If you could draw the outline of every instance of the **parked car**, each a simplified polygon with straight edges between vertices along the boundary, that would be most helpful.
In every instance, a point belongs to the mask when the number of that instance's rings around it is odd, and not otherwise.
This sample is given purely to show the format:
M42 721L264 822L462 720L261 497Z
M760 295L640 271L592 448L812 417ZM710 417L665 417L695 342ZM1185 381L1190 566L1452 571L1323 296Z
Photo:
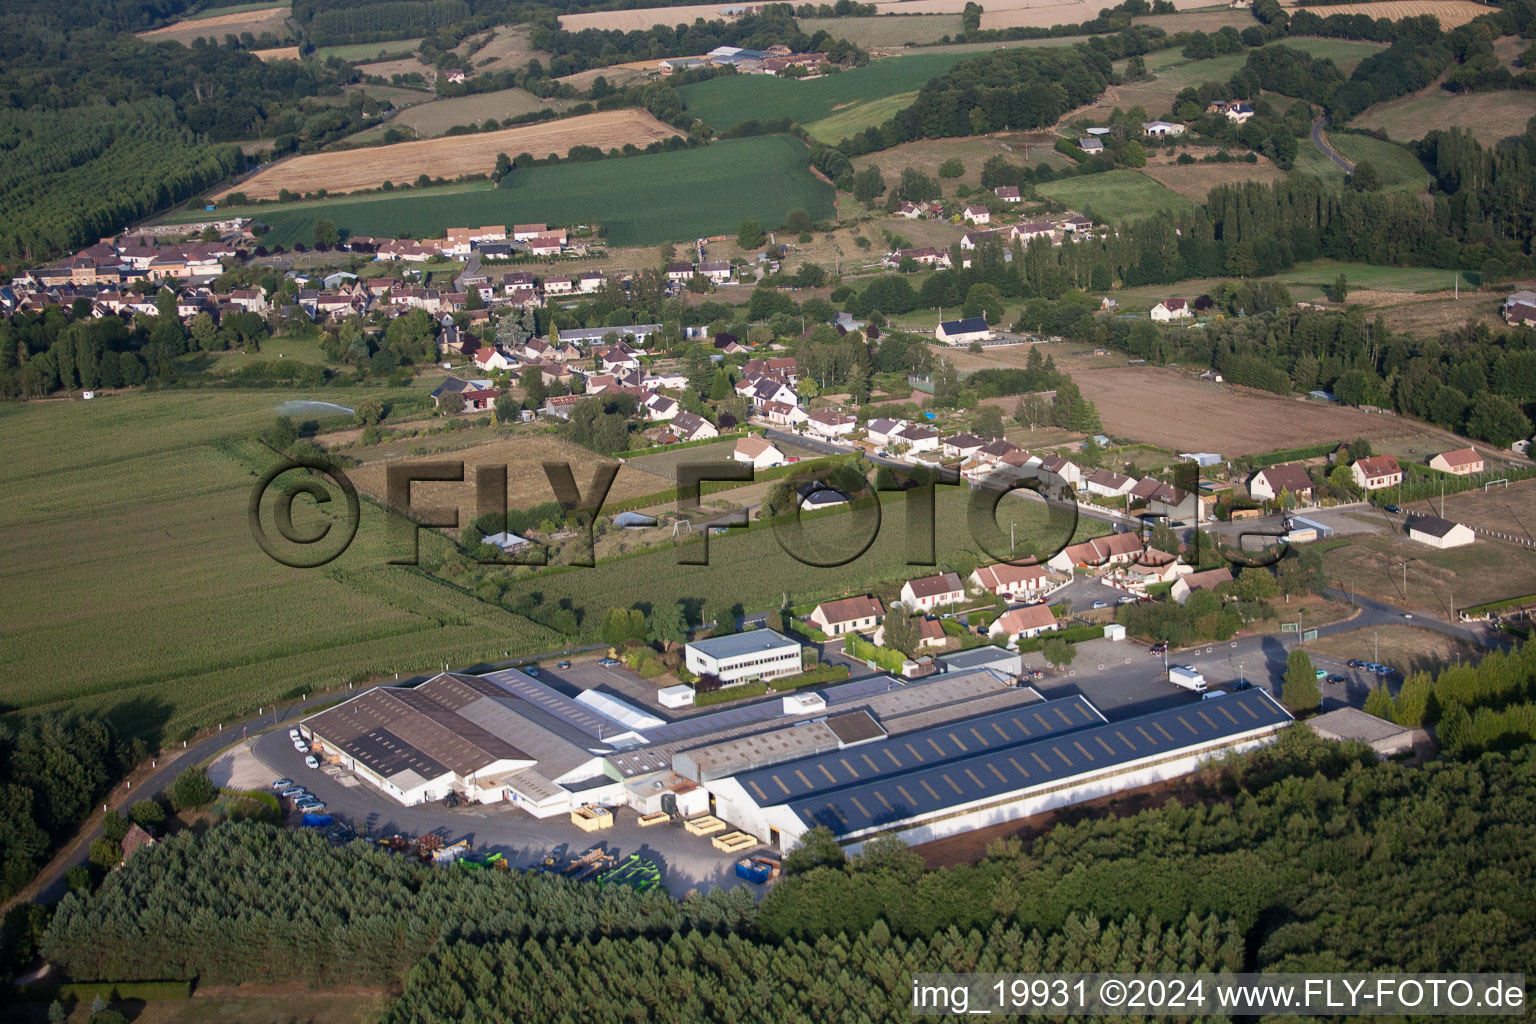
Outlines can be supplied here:
M307 744L301 739L293 741L294 750L301 752L307 752L309 748Z
M529 667L524 670L529 677L538 677L540 674L540 670L535 667Z
M1348 662L1348 667L1356 668L1366 667L1367 663L1360 659L1350 659Z
M1027 677L1032 680L1037 680L1045 678L1045 671L1038 669L1028 671Z
M1118 599L1118 604L1123 605L1136 603L1138 599L1133 595L1124 595Z
M1315 669L1315 679L1319 681L1327 679L1328 675L1327 671L1322 669Z
M1400 507L1396 505L1385 505L1384 510L1388 513L1395 514L1399 514L1401 511Z
M271 784L271 788L275 790L280 791L294 785L291 779L285 778L281 778L274 780Z
M305 762L307 766L312 769L318 769L320 765L319 759L312 754L306 757Z
M1203 701L1220 698L1226 696L1227 691L1219 689L1209 690L1202 694L1201 699Z
M1149 654L1158 655L1166 653L1168 649L1168 645L1165 643L1157 643L1149 648Z
M1244 679L1232 684L1231 689L1234 691L1245 691L1253 688L1254 684L1250 681Z
M1379 677L1388 677L1395 674L1395 670L1389 666L1382 665L1377 667L1375 671Z
M571 662L567 660L562 660L557 663L557 668L563 669L567 669L571 667Z
M1326 678L1325 682L1332 684L1348 683L1348 678L1341 674L1329 674Z
M1092 602L1091 608L1096 610L1106 608L1108 607L1108 603L1102 600L1096 600Z
M301 736L300 732L297 728L289 729L289 734L290 740L299 740Z
M302 811L308 813L313 813L322 810L326 807L325 803L317 799L312 798L298 804L297 808Z
M615 667L621 664L620 660L607 657L599 659L598 665L605 667Z

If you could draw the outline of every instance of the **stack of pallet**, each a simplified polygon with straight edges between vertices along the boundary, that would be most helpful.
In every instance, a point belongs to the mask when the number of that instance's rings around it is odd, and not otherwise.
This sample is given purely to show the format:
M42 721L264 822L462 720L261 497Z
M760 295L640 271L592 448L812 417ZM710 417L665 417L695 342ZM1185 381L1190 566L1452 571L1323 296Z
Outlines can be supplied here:
M724 835L716 836L712 839L713 846L722 852L729 853L739 852L759 844L757 838L749 834L738 831L733 831Z

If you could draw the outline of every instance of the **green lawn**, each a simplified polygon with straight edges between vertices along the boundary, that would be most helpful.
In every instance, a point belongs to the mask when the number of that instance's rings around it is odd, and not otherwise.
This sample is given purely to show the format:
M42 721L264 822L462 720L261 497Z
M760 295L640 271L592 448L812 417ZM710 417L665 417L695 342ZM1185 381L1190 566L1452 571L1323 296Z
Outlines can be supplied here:
M1328 260L1319 260L1301 264L1272 278L1290 287L1303 286L1330 288L1341 271L1352 288L1415 293L1443 291L1452 288L1456 271L1445 269L1377 266ZM1459 275L1462 287L1477 287L1482 277L1479 271L1462 270Z
M1428 172L1420 163L1415 155L1403 146L1378 140L1368 136L1337 132L1329 132L1328 141L1344 158L1354 165L1366 160L1373 164L1382 177L1384 191L1421 191L1427 187Z
M1162 210L1186 210L1193 207L1189 200L1154 180L1134 170L1121 169L1104 173L1068 178L1038 186L1039 192L1085 213L1090 213L1111 222L1142 218Z
M820 141L828 143L836 143L870 127L878 126L912 103L918 93L913 91L858 103L805 126L810 135Z
M943 53L909 55L878 60L865 67L804 81L764 75L729 75L680 88L686 109L720 131L749 120L766 120L786 116L803 126L819 121L852 104L882 100L895 94L913 92L972 54Z
M259 10L268 10L278 7L291 7L291 0L261 0L256 2L234 5L211 7L193 14L184 15L183 19L188 21Z
M964 32L963 19L958 13L937 15L894 15L867 17L833 18L799 18L797 22L801 30L809 36L823 29L835 38L845 39L861 48L902 46L908 43L936 43L945 36L953 37Z
M323 61L333 56L347 62L365 63L370 61L407 55L415 51L421 44L423 38L416 38L372 43L340 45L316 48L315 55Z
M129 731L175 739L187 726L214 725L296 689L311 689L367 674L422 671L446 661L469 663L513 649L534 651L559 643L550 631L403 567L389 565L383 514L366 502L356 541L339 559L320 569L291 569L271 560L256 547L245 512L255 477L272 456L247 438L272 422L278 404L289 399L354 400L365 394L388 398L405 392L382 389L283 390L180 390L107 396L94 400L6 404L0 418L10 457L0 468L0 527L6 534L8 555L0 569L0 659L6 668L5 703L9 710L86 709L108 711ZM300 529L325 517L303 498L294 507ZM425 552L445 542L428 536Z
M780 135L721 141L708 146L660 154L538 167L509 176L499 189L485 184L235 209L226 212L252 216L272 227L266 245L310 243L316 218L328 217L342 230L359 235L433 237L454 224L541 222L564 224L595 222L604 226L610 244L622 246L650 245L736 231L743 220L754 219L776 228L792 209L804 209L817 219L833 217L834 187L810 174L807 147L792 136Z

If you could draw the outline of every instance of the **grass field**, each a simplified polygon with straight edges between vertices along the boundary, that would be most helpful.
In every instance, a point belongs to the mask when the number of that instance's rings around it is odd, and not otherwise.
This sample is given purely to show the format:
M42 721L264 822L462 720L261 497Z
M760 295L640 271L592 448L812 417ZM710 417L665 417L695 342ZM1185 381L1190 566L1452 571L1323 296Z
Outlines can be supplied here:
M199 20L260 10L269 10L276 7L290 8L291 4L286 0L264 0L264 2L255 2L243 4L212 7L197 13L187 15L183 20Z
M1473 94L1453 94L1435 85L1397 100L1371 107L1352 120L1354 125L1384 132L1392 140L1405 142L1423 138L1430 131L1455 126L1467 129L1486 147L1492 147L1503 138L1520 133L1528 120L1536 114L1536 92L1481 92Z
M499 91L419 103L391 118L387 125L408 129L424 139L442 136L451 126L483 123L488 117L500 120L546 109L562 112L572 106L574 101L556 100L542 100L523 89L514 88Z
M412 182L421 174L446 178L491 171L500 152L512 155L528 152L542 158L554 153L564 157L573 146L590 145L606 150L632 143L641 147L679 133L675 129L643 111L631 109L603 112L489 132L401 143L367 149L310 154L282 160L232 188L255 200L277 198L284 189L304 194L324 189L337 193L377 188L385 181Z
M855 105L882 101L895 94L915 91L970 55L949 53L912 55L878 60L862 68L803 81L764 75L730 75L680 88L686 109L721 132L746 120L767 120L785 116L802 125L809 125Z
M1448 269L1395 267L1386 267L1326 260L1319 260L1301 264L1272 278L1289 286L1330 287L1339 273L1344 273L1351 289L1416 293L1439 292L1452 287L1456 271ZM1464 290L1477 287L1481 277L1480 272L1463 270L1460 274L1460 287Z
M347 62L354 62L380 60L412 53L421 45L422 37L373 43L340 45L317 48L315 52L318 59L325 60L334 57Z
M833 187L810 173L805 145L788 135L719 141L706 147L646 156L539 167L511 176L499 190L486 183L392 194L241 208L230 213L251 216L271 226L269 245L311 241L315 219L326 217L353 235L439 237L446 227L468 223L540 222L570 224L594 221L604 226L613 245L650 245L736 231L744 219L777 226L792 209L805 209L818 219L833 216ZM679 182L688 182L686 194L679 190Z
M836 143L870 127L878 126L912 103L918 94L915 90L911 92L893 94L879 99L856 103L829 116L805 126L810 135L817 140L828 143Z
M1310 11L1323 19L1335 14L1361 15L1374 19L1396 20L1428 14L1437 18L1443 31L1447 32L1469 22L1482 15L1494 12L1499 9L1465 0L1389 0L1381 2L1333 5L1310 7Z
M267 32L280 39L289 37L290 33L285 22L290 13L289 5L266 4L228 9L218 9L156 29L138 34L141 38L153 43L164 42L178 42L188 46L199 37L221 42L229 35L241 36L247 32L257 37Z
M498 71L519 69L525 66L529 60L536 57L547 62L549 55L532 47L529 38L529 28L525 25L504 25L495 29L487 43L474 52L470 58L477 73L483 74Z
M796 20L802 31L811 36L823 28L835 38L845 39L864 49L902 46L909 43L934 43L946 36L954 37L964 31L962 18L957 14L944 15L894 15L871 17L833 18L804 18Z
M1185 210L1191 207L1190 201L1152 178L1136 171L1123 169L1103 173L1063 179L1038 186L1039 192L1086 214L1090 213L1111 222L1134 218L1139 219L1163 210Z
M1446 518L1469 526L1495 531L1536 541L1536 480L1524 480L1485 489L1480 488L1446 496L1443 507ZM1441 515L1440 499L1418 501L1409 504L1411 511ZM1531 592L1536 593L1536 577L1531 582Z
M1378 660L1392 667L1404 676L1417 672L1434 672L1450 664L1476 662L1483 652L1444 633L1408 626L1389 625L1378 629L1363 628L1330 635L1306 644L1316 653L1321 653L1346 661L1352 659ZM1321 624L1308 617L1307 624Z
M1179 164L1171 162L1160 162L1149 165L1141 172L1184 197L1201 204L1206 201L1209 191L1217 186L1254 181L1270 183L1281 179L1286 175L1269 160L1261 158L1257 164L1238 162L1222 164L1216 163Z
M1424 611L1448 618L1452 600L1457 608L1531 594L1536 576L1536 551L1511 544L1481 540L1469 546L1442 551L1409 541L1405 537L1380 534L1351 535L1348 543L1325 552L1325 569L1330 578L1377 599L1414 611ZM1405 592L1402 563L1408 561Z
M190 725L211 725L297 689L312 689L363 674L421 671L446 660L463 665L515 648L544 649L556 638L546 629L399 566L388 566L383 513L364 502L358 538L342 557L318 570L291 569L260 552L247 524L246 507L257 472L270 462L269 451L245 439L272 422L278 403L291 398L337 398L336 391L281 391L178 391L8 405L0 413L11 456L0 470L0 523L7 536L8 556L0 570L0 642L7 679L1 699L10 710L89 709L108 711L128 730L173 738ZM313 525L319 513L303 498L294 506L297 525Z
M1363 161L1370 161L1381 175L1384 191L1422 191L1426 186L1429 172L1421 165L1416 156L1403 146L1381 141L1368 136L1330 131L1327 141L1347 160L1356 165Z
M251 53L263 61L290 60L300 60L302 56L297 46L291 46L260 50L252 50Z

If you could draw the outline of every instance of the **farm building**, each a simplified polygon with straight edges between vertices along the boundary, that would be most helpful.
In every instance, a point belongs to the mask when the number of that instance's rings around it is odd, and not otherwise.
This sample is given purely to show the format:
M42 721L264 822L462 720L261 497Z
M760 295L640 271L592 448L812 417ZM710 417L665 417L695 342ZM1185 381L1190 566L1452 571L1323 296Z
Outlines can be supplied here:
M1411 751L1414 737L1409 729L1352 707L1343 707L1312 718L1307 723L1309 728L1321 738L1337 741L1359 741L1368 744L1379 756L1386 757Z
M936 329L935 336L938 341L952 345L967 345L972 342L992 340L995 336L983 317L972 317L960 320L941 322Z
M772 630L764 629L710 638L689 643L685 647L685 665L695 675L711 674L728 684L798 674L802 669L801 646L798 642Z
M1185 126L1179 123L1156 120L1142 123L1144 134L1153 137L1180 136L1185 133Z
M851 849L878 834L892 833L910 843L921 843L1181 776L1213 758L1267 744L1293 719L1263 690L1236 692L1214 706L1181 706L1110 724L1086 698L1074 696L943 724L901 736L876 736L843 750L821 752L709 782L717 814L787 850L812 827L824 826ZM960 735L988 737L980 746L960 740Z
M1475 543L1476 535L1472 529L1464 525L1430 515L1410 516L1405 527L1410 539L1439 549L1446 549Z

